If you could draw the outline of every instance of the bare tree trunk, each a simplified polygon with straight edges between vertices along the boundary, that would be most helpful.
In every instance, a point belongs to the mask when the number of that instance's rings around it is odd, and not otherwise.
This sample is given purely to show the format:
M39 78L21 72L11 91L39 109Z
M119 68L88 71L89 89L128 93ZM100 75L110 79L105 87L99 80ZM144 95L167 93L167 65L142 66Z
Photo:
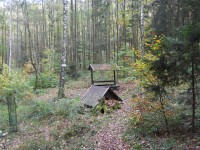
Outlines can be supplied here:
M88 37L87 35L88 41L88 48L89 50L88 55L89 65L92 61L91 60L91 44L89 43L92 43L91 38L91 32L89 32L91 28L90 25L91 25L89 17L90 11L90 4L89 0L88 0L87 7L88 11L86 12L88 13L87 20L87 30L88 34L87 32Z
M60 78L59 85L58 98L61 98L65 96L64 93L65 76L66 72L66 63L67 47L67 0L63 0L63 48L61 56L61 62L60 66L61 64Z
M10 131L13 132L17 132L18 130L17 123L17 119L16 104L15 97L16 96L12 95L8 97L7 98L8 112L9 117L9 121Z
M97 63L97 53L96 42L95 44L96 40L96 24L95 26L96 22L96 15L95 17L96 13L96 4L95 0L92 0L92 42L93 56L93 63Z
M161 107L161 112L163 115L163 116L165 123L167 132L170 133L169 125L168 120L166 114L166 113L163 102L163 97L161 92L160 90L159 96L159 100Z
M68 61L73 62L74 62L74 11L73 0L71 0L70 9L71 13L70 11L70 24L71 22L70 29L70 40L71 38L70 43L71 41L70 48L70 60Z
M4 66L5 52L5 47L4 49L5 45L6 35L5 33L6 27L5 19L3 19L3 20L2 24L3 22L2 27L2 36L1 41L3 48L1 55L2 57L1 67L0 70L1 68L0 73L3 71ZM4 7L2 15L5 16L5 7Z
M31 42L31 33L29 23L30 23L29 20L29 15L28 13L26 0L24 0L24 7L23 11L25 19L25 29L27 29L28 33L28 50L31 63L34 69L35 77L36 78L35 81L35 85L34 90L36 90L38 86L38 75L39 77L38 72L37 64L34 60L32 49ZM25 39L26 37L26 31L25 33ZM25 40L26 42L26 39Z
M141 0L141 7L140 22L140 47L143 57L145 53L144 50L144 0Z
M195 117L196 103L196 97L195 82L195 73L194 58L193 60L194 56L192 56L192 132L195 132L196 131L195 122ZM193 52L192 55L194 55L194 50L191 51Z
M119 17L118 13L119 9L119 4L118 0L116 0L116 26L117 34L116 32L117 36L117 40L116 45L117 52L116 59L118 65L118 59L119 45L119 23L118 25Z
M52 68L53 62L53 53L54 49L53 51L54 47L54 38L53 34L54 36L53 31L55 18L54 17L54 12L53 8L50 7L49 10L49 15L48 15L50 20L49 31L49 39L50 49L49 64L49 72ZM53 5L53 2L50 4Z
M17 0L17 48L16 61L17 66L20 67L21 57L21 51L19 41L20 40L19 35L19 3Z
M9 30L9 76L10 74L10 73L12 65L12 0L10 0L10 15Z
M110 63L110 48L111 50L110 43L110 25L111 27L110 20L110 3L112 3L108 0L107 1L108 9L107 7L108 11L107 9L108 15L107 19L106 17L107 21L107 34L106 32L107 36L105 37L107 37L106 41L108 42L106 42L107 48L107 53L106 57L107 55L106 62L109 63Z
M74 0L74 6L75 4L74 10L74 14L75 12L74 17L74 63L76 69L77 63L77 56L78 58L77 53L77 26L78 28L77 19L77 0Z

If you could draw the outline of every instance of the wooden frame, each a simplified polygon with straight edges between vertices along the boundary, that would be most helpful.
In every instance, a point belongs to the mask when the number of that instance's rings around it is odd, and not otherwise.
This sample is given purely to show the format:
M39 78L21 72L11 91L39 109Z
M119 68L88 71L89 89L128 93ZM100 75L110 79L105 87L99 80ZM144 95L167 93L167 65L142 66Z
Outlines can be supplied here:
M103 86L113 87L117 87L117 81L116 81L117 79L116 74L117 76L116 71L120 70L119 67L115 64L90 64L88 70L92 71L91 72L91 83L92 85ZM94 71L113 71L113 80L94 80Z

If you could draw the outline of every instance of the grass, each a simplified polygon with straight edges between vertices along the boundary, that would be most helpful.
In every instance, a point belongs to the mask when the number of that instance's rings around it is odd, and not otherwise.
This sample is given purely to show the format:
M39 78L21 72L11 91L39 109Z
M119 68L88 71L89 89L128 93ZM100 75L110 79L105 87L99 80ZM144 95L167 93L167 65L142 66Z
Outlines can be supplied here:
M112 118L110 113L103 114L89 110L85 109L80 102L80 95L75 98L70 98L70 97L57 100L47 96L49 95L48 90L42 90L38 94L34 94L37 98L22 100L18 101L17 113L18 113L19 132L16 134L10 134L8 137L11 144L7 149L14 149L18 150L25 149L31 150L40 149L50 149L54 150L67 149L71 150L86 149L94 149L96 144L94 140L95 135L102 129L107 127ZM131 145L131 148L135 150L152 149L164 149L168 150L175 149L179 150L180 149L194 148L195 145L200 145L199 132L192 134L184 129L185 134L182 134L180 128L175 128L181 124L184 124L185 128L189 128L191 124L187 124L186 121L190 122L191 112L186 109L181 109L180 113L182 113L181 117L172 117L169 121L171 127L178 131L173 134L166 134L162 131L164 127L162 125L161 115L150 114L146 114L147 119L151 123L143 123L140 129L134 127L131 121L130 122L129 127L124 135L124 140ZM73 92L78 95L77 90L84 88L88 88L90 81L86 77L84 80L72 81L67 82L66 87L66 92ZM6 103L0 103L0 128L3 132L8 131L8 122L7 107ZM120 98L127 99L133 91L127 86ZM200 128L200 120L198 120L200 114L200 110L197 108L197 127ZM155 126L153 120L157 120ZM18 148L14 147L16 142ZM53 91L56 89L51 89L49 91Z
M8 138L9 138L10 143L9 149L18 149L16 150L25 149L31 150L40 149L50 149L57 150L66 148L71 149L75 149L94 148L95 143L92 138L98 133L101 128L108 123L109 115L104 115L100 114L99 116L94 115L90 110L85 110L80 102L80 98L65 98L57 100L52 98L47 100L44 95L49 95L48 90L42 90L38 93L35 93L33 99L24 99L17 102L17 108L19 133L15 134L9 134ZM8 131L8 124L7 105L0 103L0 128L3 132ZM66 89L74 91L81 88L88 88L88 82L77 80L79 81L68 82L66 85ZM16 144L11 144L13 143L18 143ZM34 97L38 97L36 99Z
M7 130L8 130L8 116L7 105L5 104L0 103L0 130L4 131Z

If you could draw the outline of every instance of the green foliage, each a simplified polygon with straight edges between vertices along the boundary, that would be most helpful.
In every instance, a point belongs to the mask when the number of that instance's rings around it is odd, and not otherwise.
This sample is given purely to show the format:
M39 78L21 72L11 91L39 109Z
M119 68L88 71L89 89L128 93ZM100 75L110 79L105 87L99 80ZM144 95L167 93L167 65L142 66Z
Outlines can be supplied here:
M130 61L134 61L135 59L135 52L133 51L128 47L123 46L119 51L118 54L119 59L118 62L119 66L120 64L120 69L121 71L119 72L119 76L124 76L125 74L126 79L132 80L132 72L133 70L130 64Z
M134 105L133 108L133 116L132 116L130 121L130 125L132 132L135 135L140 136L144 136L156 134L162 134L166 132L165 121L164 123L163 114L163 109L161 104L157 101L151 101L147 99L144 99L137 97L133 100ZM181 128L181 123L183 122L183 118L181 118L182 111L182 107L178 106L178 104L173 104L168 100L164 100L166 101L163 101L165 108L165 114L168 120L169 126L170 131L175 131Z
M41 101L33 102L27 106L25 106L22 108L20 108L22 112L25 111L24 113L25 115L26 113L25 118L29 118L42 119L48 118L54 115L55 116L62 116L72 120L77 118L75 117L78 116L78 113L82 112L80 101L79 99L69 100L71 99L62 99L54 102L50 101Z
M44 119L50 117L53 113L52 105L49 104L49 103L41 101L39 101L34 103L33 103L29 109L28 112L29 110L29 114L26 115L28 115L27 118L33 118Z
M7 105L5 104L0 103L0 115L1 113L0 122L0 130L4 131L4 130L8 129L8 114Z
M52 88L57 86L58 84L58 80L56 76L53 72L46 72L44 73L40 73L39 76L38 84L38 88ZM35 85L35 75L34 77L32 76L30 80L30 85L33 86Z
M20 99L25 96L25 95L29 93L30 87L29 82L26 75L21 72L22 71L16 70L11 70L9 76L9 71L7 66L4 66L4 69L2 74L0 74L0 84L0 101L4 99L8 96L15 95L16 100L17 99Z
M77 71L76 66L77 65L71 64L70 63L69 67L68 67L66 72L67 76L68 76L72 79L73 79L77 80L80 76L80 73Z

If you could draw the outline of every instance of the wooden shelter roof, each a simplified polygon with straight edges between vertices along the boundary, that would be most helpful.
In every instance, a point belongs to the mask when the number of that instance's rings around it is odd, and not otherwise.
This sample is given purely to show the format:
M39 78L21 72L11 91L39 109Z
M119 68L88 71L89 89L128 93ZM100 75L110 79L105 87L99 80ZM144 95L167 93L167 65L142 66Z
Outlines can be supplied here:
M90 87L82 98L81 101L84 105L91 107L94 107L99 104L99 101L103 98L116 99L114 100L122 101L109 87L99 86L94 86L94 85Z
M88 70L99 71L115 71L120 70L119 66L116 64L90 64Z

